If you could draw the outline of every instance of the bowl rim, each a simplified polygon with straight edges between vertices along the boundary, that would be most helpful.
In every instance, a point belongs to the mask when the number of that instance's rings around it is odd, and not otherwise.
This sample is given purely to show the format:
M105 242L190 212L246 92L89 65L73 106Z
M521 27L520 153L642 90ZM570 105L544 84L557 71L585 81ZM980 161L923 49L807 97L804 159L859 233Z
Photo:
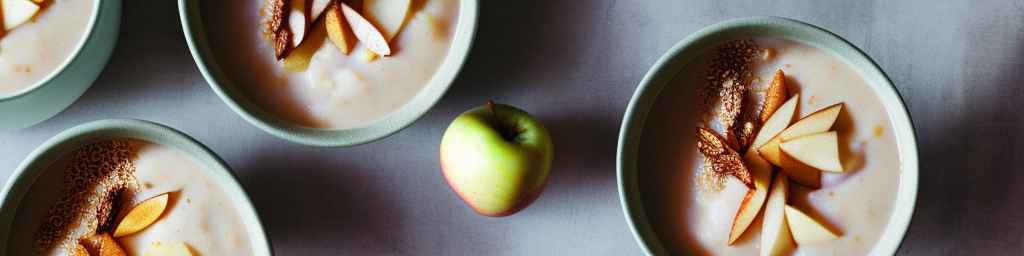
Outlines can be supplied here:
M793 39L829 52L851 66L867 80L869 75L877 75L876 79L869 81L873 91L886 108L896 136L896 144L900 152L901 172L896 196L893 200L893 208L884 232L868 254L873 255L892 255L898 250L904 239L914 213L918 188L918 155L917 134L905 102L896 87L876 62L860 49L838 35L814 25L793 19L773 16L755 16L728 20L707 26L681 40L660 57L642 79L627 106L620 129L617 148L616 176L620 202L625 218L635 239L644 252L649 255L666 254L666 250L648 222L638 190L636 159L647 113L665 85L686 63L675 63L684 50L709 37L726 34L732 30L756 28L774 28L786 30L783 34L804 33L815 38L806 40ZM854 60L858 61L859 66L854 64Z
M59 65L42 79L29 86L20 89L14 93L6 94L0 94L0 103L7 101L12 101L23 97L48 84L59 75L76 59L87 44L93 37L101 12L105 11L102 7L103 2L109 0L95 0L92 10L90 14L91 16L88 22L86 31L79 37L74 49Z
M52 164L52 160L72 149L67 147L74 144L83 144L113 137L137 139L174 148L187 154L204 166L212 178L232 201L246 229L253 251L257 255L272 255L273 251L269 238L260 219L256 208L235 174L225 162L205 145L184 133L168 126L148 121L135 119L105 119L81 124L66 130L45 141L27 156L11 175L0 194L0 228L6 227L6 221L14 221L19 206L25 195L45 170L46 166ZM9 240L10 230L0 230L0 245L6 244ZM20 196L20 198L10 198L13 196Z
M420 91L407 102L397 109L363 126L343 129L315 128L300 125L268 112L261 105L249 99L241 89L228 79L217 63L216 58L207 40L198 5L200 0L178 0L179 17L189 50L200 72L212 90L236 113L249 123L268 133L282 139L305 145L327 147L340 147L364 144L387 137L411 125L436 105L455 81L464 65L473 44L477 28L479 8L478 0L460 0L457 24L452 34L452 41L446 55L438 68Z

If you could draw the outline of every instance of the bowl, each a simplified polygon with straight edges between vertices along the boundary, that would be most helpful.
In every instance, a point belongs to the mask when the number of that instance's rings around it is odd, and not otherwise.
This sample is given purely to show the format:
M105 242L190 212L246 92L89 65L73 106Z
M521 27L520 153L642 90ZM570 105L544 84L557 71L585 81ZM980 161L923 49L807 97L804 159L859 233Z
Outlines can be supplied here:
M644 208L638 163L640 158L641 140L647 118L660 94L681 69L701 53L718 43L728 40L764 36L784 38L816 47L839 57L862 76L882 103L894 128L893 134L899 155L901 173L892 212L878 242L870 250L870 255L893 255L899 247L907 230L914 209L918 183L918 154L914 129L909 114L898 92L882 70L863 52L840 37L823 29L803 22L777 17L752 17L726 21L706 27L680 41L659 59L640 82L628 105L620 131L617 152L617 179L621 204L628 223L638 243L647 254L668 255L668 249L655 231Z
M32 85L12 94L0 96L0 130L12 130L31 126L50 118L65 109L80 97L94 82L106 65L112 53L118 37L121 15L121 0L96 0L90 20L83 39L78 44L75 49L67 59L43 79Z
M48 140L30 154L13 173L0 194L0 248L9 248L8 242L13 234L13 223L20 204L35 183L53 162L85 145L112 138L125 138L142 140L174 148L191 156L199 163L205 166L204 170L211 172L210 178L224 190L225 194L234 203L233 208L237 209L242 223L246 228L255 255L271 255L271 246L253 205L229 167L214 153L197 141L184 134L169 127L147 121L118 119L108 119L83 124L69 129Z
M460 0L459 13L450 48L441 65L418 94L400 108L364 127L349 129L325 129L306 127L275 116L247 97L238 84L233 83L218 65L215 56L210 47L200 12L200 0L178 0L179 14L187 42L192 55L201 73L212 89L232 110L257 127L277 137L297 143L315 146L348 146L362 144L388 136L410 125L429 110L444 94L456 77L466 59L476 30L478 7L478 0Z

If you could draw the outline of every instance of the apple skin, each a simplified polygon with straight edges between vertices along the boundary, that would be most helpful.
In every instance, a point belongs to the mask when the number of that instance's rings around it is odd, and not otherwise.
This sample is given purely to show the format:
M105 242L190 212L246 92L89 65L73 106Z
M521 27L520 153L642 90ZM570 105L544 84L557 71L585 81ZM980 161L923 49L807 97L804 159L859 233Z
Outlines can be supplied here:
M461 114L452 122L443 135L440 147L440 162L443 175L451 188L473 209L481 215L499 217L511 215L528 206L541 194L547 182L553 157L553 146L550 135L544 126L524 111L507 105L489 103L484 106L469 110Z

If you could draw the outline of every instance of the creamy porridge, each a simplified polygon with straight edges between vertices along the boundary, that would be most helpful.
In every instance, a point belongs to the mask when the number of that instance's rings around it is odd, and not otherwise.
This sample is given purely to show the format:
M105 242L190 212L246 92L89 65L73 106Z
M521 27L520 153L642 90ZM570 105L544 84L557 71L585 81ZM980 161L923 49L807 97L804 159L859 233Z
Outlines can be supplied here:
M302 42L296 46L291 42L290 50L282 60L276 59L275 36L269 27L260 25L272 17L274 0L230 0L226 1L203 1L202 6L204 21L211 46L217 57L217 62L233 83L262 108L282 119L310 127L336 129L360 127L379 119L401 107L419 93L441 64L448 52L458 12L458 0L415 0L408 3L408 10L395 26L380 21L374 22L390 49L390 55L380 57L368 48L369 43L358 37L359 27L349 19L341 19L341 27L356 33L344 33L349 41L345 47L331 35L328 29L335 24L326 21L331 8L316 17L309 13L318 12L321 0L307 0L310 31L302 33ZM351 4L351 9L373 22L373 17L365 6L372 2L404 2L400 1L377 0ZM282 29L295 26L296 22L292 19L289 26L282 25ZM292 39L297 38L299 33L292 33ZM291 0L291 6L301 0ZM332 5L337 2L325 1Z
M34 199L27 199L16 216L15 230L36 230L20 233L34 235L13 236L8 244L15 245L7 251L12 255L30 255L34 252L45 255L81 255L73 252L79 244L95 256L97 248L117 247L129 255L182 255L178 254L160 254L182 250L195 255L252 255L248 234L230 200L221 188L215 183L201 164L183 152L169 147L146 142L117 140L92 144L54 163L28 194ZM67 197L77 189L88 197L77 204L68 204L78 199ZM40 183L54 185L64 183L64 191ZM91 164L81 165L83 159L90 159ZM86 177L81 173L92 173ZM144 217L148 212L152 218Z
M811 178L801 177L786 167L768 167L760 183L756 182L758 175L748 153L766 158L757 150L735 150L753 174L755 189L751 189L736 176L709 176L706 171L715 168L702 153L693 133L694 125L712 128L727 144L734 143L722 126L720 105L704 108L694 102L703 102L707 94L693 89L706 83L716 51L712 50L686 67L661 94L645 126L639 161L641 187L648 216L662 243L674 254L755 255L775 245L775 237L784 237L780 247L789 247L770 254L823 255L865 255L873 248L888 223L897 189L900 163L891 122L879 99L856 71L834 55L805 44L774 38L757 38L751 41L760 47L750 67L750 91L744 100L762 104L776 70L783 70L789 99L797 99L791 125L817 111L842 103L841 110L828 131L835 131L838 148L839 172L817 170ZM803 213L832 234L820 236L801 227L778 236L781 227L794 227L793 219L801 216L783 211L785 204ZM759 201L754 208L757 213L745 230L741 229L733 242L735 225L747 201ZM788 176L788 194L776 198L771 172ZM796 141L809 141L815 134L786 141L782 147L797 156ZM694 114L711 108L714 121L708 122L705 114ZM758 196L752 191L770 188L772 192ZM770 240L763 229L772 231ZM781 223L768 219L785 219ZM747 145L757 143L752 138ZM749 190L752 196L745 201ZM775 165L763 161L764 166Z
M0 25L0 76L3 80L0 84L0 97L19 93L40 82L49 75L57 70L72 54L85 37L97 0L49 0L37 5L29 0L5 0L0 2L1 16L8 17L15 16L9 12L22 12L32 18L19 25L8 28L11 24ZM32 9L36 5L35 14L28 14Z

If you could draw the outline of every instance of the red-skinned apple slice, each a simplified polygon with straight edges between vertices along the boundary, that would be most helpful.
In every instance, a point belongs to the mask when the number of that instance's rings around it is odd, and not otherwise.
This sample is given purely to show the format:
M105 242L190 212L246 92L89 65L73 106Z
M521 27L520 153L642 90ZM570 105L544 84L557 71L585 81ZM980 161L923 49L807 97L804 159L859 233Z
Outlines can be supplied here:
M786 218L795 241L799 245L811 244L825 241L837 239L838 235L820 223L801 211L791 206L787 205L785 211Z
M800 162L823 171L839 172L843 172L839 154L837 131L807 135L783 142L779 147L784 153Z
M815 112L799 120L784 130L770 141L760 148L758 150L762 157L777 166L781 166L781 153L778 147L781 143L798 137L827 131L832 127L843 107L843 103L838 103Z
M821 187L821 171L815 168L802 163L796 160L784 153L780 153L781 161L780 169L793 181L804 186L811 188L816 189Z
M759 148L765 144L771 139L788 127L793 119L798 102L799 94L793 96L779 107L771 116L767 121L765 121L752 142L750 148L755 149Z
M758 132L753 142L744 156L744 161L751 173L753 177L755 188L750 190L742 202L740 207L735 215L729 237L728 243L731 244L737 240L747 229L759 212L767 196L769 184L771 182L772 170L771 164L760 157L756 150L758 148L787 127L793 119L799 95L794 95L775 111Z
M784 172L777 172L773 180L765 207L763 217L761 243L761 255L786 255L794 247L788 224L785 217L785 208L788 195L789 179Z
M837 119L844 105L843 103L838 103L819 110L799 120L779 134L782 141L787 141L794 138L806 135L828 131L833 125Z
M785 76L783 71L779 68L774 75L765 96L764 104L759 115L759 120L763 123L767 121L770 117L784 102L788 93L787 87L785 81Z
M346 4L340 3L342 10L342 12L352 29L356 38L365 45L366 48L375 53L381 55L386 56L391 54L391 49L386 39L376 27L356 11Z
M756 217L763 205L767 196L772 174L772 166L761 158L754 150L748 150L744 157L744 161L753 177L754 189L748 191L735 215L729 236L728 244L733 244L745 232Z
M832 127L843 107L843 103L838 103L815 112L801 119L783 131L758 150L762 157L773 164L780 167L796 182L809 187L816 188L820 187L820 174L818 170L797 161L785 154L779 149L779 145L783 142L802 136L818 133L825 132Z

